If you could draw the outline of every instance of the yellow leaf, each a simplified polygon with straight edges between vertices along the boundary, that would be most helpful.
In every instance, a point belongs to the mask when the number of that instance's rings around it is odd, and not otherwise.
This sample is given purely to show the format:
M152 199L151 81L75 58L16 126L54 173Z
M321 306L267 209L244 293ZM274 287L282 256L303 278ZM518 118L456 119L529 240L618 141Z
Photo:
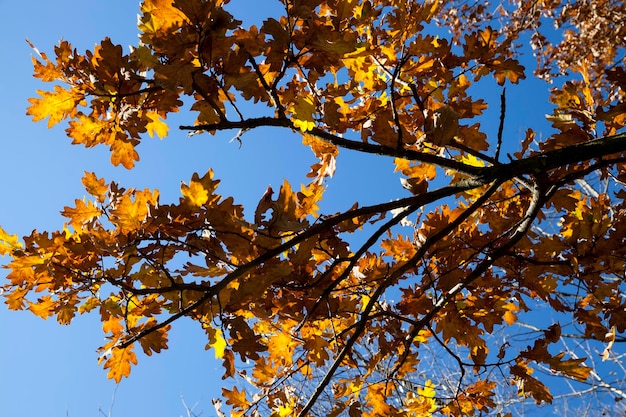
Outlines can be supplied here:
M283 364L288 363L288 364L292 363L293 354L294 350L294 342L292 338L289 333L285 332L278 332L270 337L269 336L268 346L268 350L272 352L272 357L274 361Z
M310 134L302 134L302 141L303 145L309 146L312 150L317 158L321 158L325 155L329 154L333 156L337 156L339 152L337 146L329 142L324 141Z
M224 352L227 344L220 329L215 329L213 336L215 340L214 342L210 343L210 347L214 348L215 359L222 359L224 356Z
M434 384L433 384L431 380L427 380L425 384L424 388L418 388L417 391L420 396L428 398L434 398L435 394ZM435 410L430 410L433 411Z
M43 98L28 98L31 105L27 110L27 115L33 116L33 121L37 122L49 117L48 122L48 129L66 118L75 116L76 111L76 107L83 101L84 97L81 93L67 90L59 86L54 86L54 92L37 90L37 93Z
M181 186L181 192L185 198L193 205L198 207L203 205L208 201L209 195L208 191L202 186L202 184L196 181L191 181L189 185L182 183Z
M561 114L549 115L545 116L548 121L551 122L553 127L560 130L564 131L576 126L576 123L570 114L566 114L560 113Z
M153 112L148 112L144 115L150 120L146 126L146 128L150 137L154 137L155 133L162 139L167 136L169 127L161 118L157 113Z
M44 58L45 65L38 60L34 57L32 57L33 64L34 68L34 72L33 76L40 79L44 82L51 82L62 78L63 74L59 67L55 65L50 61Z
M293 411L293 409L292 404L288 403L289 404L279 406L278 409L278 416L281 417L285 417L290 415Z
M367 294L363 294L362 296L361 294L361 312L363 312L369 303L370 302L370 298Z
M429 415L437 409L437 405L435 400L435 396L436 392L435 393L434 385L431 380L427 380L425 384L424 388L418 388L417 393L420 398L421 405L427 410L428 414Z
M89 297L83 304L78 307L78 311L81 315L82 314L89 312L100 305L100 299L96 297Z
M115 335L119 334L124 332L124 327L121 321L121 317L114 316L110 316L107 320L103 320L102 329L105 334L108 333Z
M3 296L5 297L5 302L10 310L21 310L24 308L25 296L28 294L29 290L25 288L16 287Z
M313 117L316 111L313 101L310 97L303 97L287 109L293 114L291 119L294 127L304 132L311 130L315 127L315 123Z
M467 165L478 167L482 167L485 166L485 162L481 160L470 154L466 155L465 155L461 158L461 162Z
M219 200L220 196L214 193L219 183L219 180L213 180L213 171L209 170L202 178L196 173L193 174L189 186L183 183L181 186L181 192L183 195L192 205L199 206Z
M514 304L510 303L506 303L504 307L506 308L506 311L503 316L504 321L509 325L510 325L514 324L517 320L517 316L516 316L515 312L519 311L519 307Z
M9 254L13 250L21 247L21 243L18 240L18 236L15 234L10 236L5 230L0 227L0 255L5 256L3 255Z
M510 325L514 324L517 320L517 316L513 313L510 311L506 311L503 316L504 321L508 324Z

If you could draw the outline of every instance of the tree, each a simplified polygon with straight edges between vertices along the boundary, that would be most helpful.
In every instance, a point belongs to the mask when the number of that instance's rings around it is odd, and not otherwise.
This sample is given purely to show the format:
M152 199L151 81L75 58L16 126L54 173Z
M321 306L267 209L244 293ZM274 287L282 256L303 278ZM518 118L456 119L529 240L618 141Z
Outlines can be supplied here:
M82 180L90 199L77 200L61 212L68 220L57 232L34 232L21 240L0 228L0 253L11 257L4 296L10 309L25 310L69 325L76 313L99 313L108 342L100 348L100 362L116 382L129 375L139 346L148 356L166 349L170 326L183 317L197 321L207 334L208 346L224 364L224 379L236 381L222 391L232 415L472 415L495 411L509 412L514 403L503 392L510 386L519 397L551 404L554 375L624 398L624 381L617 386L599 360L613 360L626 325L623 277L626 269L626 194L625 73L623 49L626 21L621 2L519 2L491 8L479 3L394 0L283 0L284 15L267 17L261 26L242 27L223 0L146 0L141 3L140 42L128 53L108 39L81 55L65 40L54 48L54 58L38 51L34 63L35 76L54 85L31 100L28 112L36 122L47 119L49 128L68 119L67 133L73 144L109 146L112 164L131 169L139 159L137 147L145 135L167 136L166 116L184 107L196 113L194 122L180 128L195 133L235 130L240 141L260 126L295 131L318 159L309 172L310 181L296 188L286 181L277 191L269 187L250 216L231 197L221 197L211 169L182 184L179 202L161 203L158 190L126 188L87 172ZM551 91L553 133L545 138L529 128L520 144L508 145L502 129L507 115L505 90L493 105L500 108L499 131L490 138L478 121L488 105L478 89L520 82L529 74L519 61L522 41L533 45L538 65L534 75L560 84ZM365 206L355 204L338 213L322 213L319 207L340 151L376 154L388 159L403 180L396 200ZM445 355L454 372L438 372L423 362ZM587 342L588 359L568 347L569 339ZM559 321L545 322L544 310L550 309ZM545 24L556 25L557 35L544 30ZM520 323L530 330L520 340Z

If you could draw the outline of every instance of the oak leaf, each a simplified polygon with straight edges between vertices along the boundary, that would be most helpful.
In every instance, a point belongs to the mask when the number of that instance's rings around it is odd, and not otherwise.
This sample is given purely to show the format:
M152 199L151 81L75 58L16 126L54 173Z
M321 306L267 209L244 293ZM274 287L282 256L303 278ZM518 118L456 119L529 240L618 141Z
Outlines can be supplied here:
M123 195L110 211L111 217L111 221L119 227L122 232L129 232L139 229L146 220L148 216L151 206L156 206L158 203L159 194L158 190L153 191L146 189L143 191L137 190L133 190Z
M46 319L54 314L57 307L57 302L49 295L45 295L40 298L35 302L27 301L29 306L28 308L32 313L41 318Z
M91 195L96 198L99 203L103 203L105 200L107 192L109 188L104 179L102 178L99 179L94 173L85 172L83 177L82 182L87 192Z
M160 115L154 112L148 112L144 115L149 121L146 126L146 128L150 137L154 137L155 134L161 139L165 138L168 134L169 126L162 120Z
M95 219L101 215L101 210L90 200L85 203L85 201L76 199L75 202L75 207L73 208L65 206L62 215L70 219L70 224L76 231L81 230Z
M292 115L291 119L294 126L296 128L303 132L311 131L315 126L314 114L317 112L312 98L305 96L299 100L290 106L289 106L288 110Z
M151 356L153 352L160 353L162 349L167 349L168 333L170 326L166 326L158 329L147 334L139 340L141 346L144 352L147 356ZM157 324L155 320L148 320L142 327L137 329L136 331L140 331L144 329L148 329L153 327Z
M234 409L239 410L245 410L248 406L249 403L247 397L245 390L239 390L236 386L231 390L226 388L222 388L222 395L227 399L226 404L231 405Z
M133 350L133 344L124 348L119 348L112 345L107 352L108 359L102 359L104 362L103 368L108 370L107 377L114 380L118 384L123 377L127 377L130 375L131 365L137 365L137 360L136 355Z
M209 337L209 342L206 346L207 349L212 348L214 349L215 359L223 359L225 354L225 349L228 345L220 329L215 329L207 325L206 330Z
M19 248L22 246L17 235L10 235L0 226L0 255L3 256L11 253L12 250Z
M118 133L117 137L110 146L111 152L111 163L116 166L121 164L128 169L132 169L134 166L136 161L139 161L139 156L132 142L119 134Z
M37 93L43 98L28 98L30 105L27 110L27 114L32 116L34 122L48 118L48 128L52 127L65 118L72 117L76 114L78 105L84 105L84 97L81 93L63 88L55 84L53 92L38 90Z

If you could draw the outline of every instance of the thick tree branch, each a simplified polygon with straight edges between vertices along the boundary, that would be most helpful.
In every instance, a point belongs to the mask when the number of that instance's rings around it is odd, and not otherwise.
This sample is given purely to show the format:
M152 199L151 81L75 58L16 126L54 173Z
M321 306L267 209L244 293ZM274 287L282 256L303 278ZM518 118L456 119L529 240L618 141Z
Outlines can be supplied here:
M306 133L345 149L355 150L360 152L399 158L429 163L473 176L479 176L483 168L469 165L450 159L431 154L395 147L374 144L351 140L338 136L320 128L314 128ZM244 121L223 121L218 123L192 126L179 126L182 130L205 131L213 131L235 129L252 129L260 127L282 127L297 130L297 129L290 120L285 118L263 117L248 119Z
M626 151L626 132L600 138L512 161L506 164L500 164L484 167L478 167L465 164L455 160L417 151L350 140L336 135L319 128L314 128L308 133L340 147L361 152L388 156L429 163L483 179L484 184L496 179L506 180L521 176L546 172L569 164L578 163ZM238 121L224 121L212 124L192 126L179 126L183 130L201 130L210 131L236 129L252 129L265 126L272 127L283 127L297 130L289 119L269 117L261 117Z

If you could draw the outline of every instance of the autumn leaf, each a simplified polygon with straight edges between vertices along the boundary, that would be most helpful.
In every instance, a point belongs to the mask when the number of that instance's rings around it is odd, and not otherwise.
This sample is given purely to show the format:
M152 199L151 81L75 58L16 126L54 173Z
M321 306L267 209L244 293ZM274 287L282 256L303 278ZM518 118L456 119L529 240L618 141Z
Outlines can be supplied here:
M181 184L181 192L186 199L194 206L201 206L207 202L209 198L209 195L207 189L206 191L200 182L192 181L189 186L185 184Z
M91 200L86 202L83 200L75 200L75 207L73 208L66 206L61 214L70 219L70 223L75 230L81 230L88 224L100 216L101 212L99 208L95 206Z
M437 146L444 146L450 143L458 134L460 114L448 106L445 106L435 111L432 117L432 129L427 134L427 140Z
M0 255L4 256L5 255L10 254L12 250L19 248L22 246L17 235L10 235L0 226Z
M212 348L214 349L215 359L224 359L225 349L228 345L225 339L224 339L222 331L219 329L215 329L211 327L206 327L206 330L209 336L209 343L206 347L207 349Z
M554 358L555 360L550 362L551 368L556 371L561 372L579 381L586 381L591 373L592 372L592 368L582 365L586 360L586 358L569 359L565 360L560 360L564 354L559 354Z
M66 130L67 135L73 139L73 144L82 144L86 147L92 147L101 143L109 143L116 139L117 133L114 123L109 120L104 120L91 116L87 116L79 112L74 119L69 122L69 126Z
M181 192L185 199L187 201L193 206L201 206L209 202L211 196L211 202L213 202L220 197L212 194L217 187L219 181L213 180L213 171L209 170L201 179L197 173L194 173L189 185L182 183L181 186Z
M94 173L85 172L83 177L82 182L87 192L91 195L96 198L99 203L103 203L105 201L107 190L108 192L108 186L103 178L98 179Z
M74 317L77 310L76 306L80 301L76 299L70 299L60 302L60 303L55 310L57 321L61 324L65 325L69 325Z
M291 106L289 107L289 111L292 115L291 120L295 128L296 128L303 132L309 131L315 127L314 115L316 111L314 103L312 99L308 97L302 97Z
M135 354L133 351L133 344L124 348L118 348L114 346L108 351L108 358L104 360L103 368L108 370L107 377L114 380L118 384L123 377L127 377L130 375L131 365L136 365L138 362Z
M147 218L151 206L155 206L158 202L159 194L158 190L152 191L147 189L143 191L137 190L133 190L123 195L120 199L110 211L111 217L111 221L119 227L121 231L128 232L139 229Z
M231 377L235 377L235 358L233 353L231 349L226 349L223 354L223 360L222 364L225 369L222 379L225 379Z
M159 353L163 350L168 348L167 341L168 343L168 333L170 329L170 326L165 326L158 329L149 333L144 337L142 337L139 341L143 350L146 355L151 356L153 352L155 353ZM156 322L153 320L148 322L142 327L145 329L150 328L156 325Z
M486 65L494 70L494 75L499 85L503 85L507 79L516 85L520 79L525 79L525 70L524 66L520 65L518 61L513 59L507 59L503 61L496 59Z
M39 56L43 59L44 63L42 64L39 60L34 57L32 57L34 77L41 79L42 82L52 82L58 79L62 78L63 74L59 67L46 58L48 57L43 54L39 53ZM31 45L35 51L35 52L39 52L32 44Z
M114 140L110 147L111 149L111 163L116 166L121 164L128 169L132 169L134 166L136 161L139 161L139 156L132 142L123 138L119 138Z
M169 128L167 124L163 121L159 115L153 112L146 112L145 117L150 120L146 126L149 136L154 137L155 133L161 140L167 136Z
M247 396L245 390L240 390L236 386L231 390L226 388L222 388L222 395L227 399L226 404L231 405L235 409L243 410L247 408L248 404Z
M465 155L461 158L461 162L470 166L474 166L479 167L485 166L485 162L481 160L480 160L473 155L469 154L470 155Z
M35 315L41 318L46 319L51 316L54 315L57 304L53 298L49 295L45 295L34 302L27 301L28 305L29 305L28 309Z
M60 86L56 85L53 92L38 90L37 93L43 98L29 98L28 100L31 105L27 110L27 114L31 116L35 122L48 118L48 128L51 128L62 120L75 115L77 111L77 106L84 104L84 98L82 94L74 91L65 89Z

